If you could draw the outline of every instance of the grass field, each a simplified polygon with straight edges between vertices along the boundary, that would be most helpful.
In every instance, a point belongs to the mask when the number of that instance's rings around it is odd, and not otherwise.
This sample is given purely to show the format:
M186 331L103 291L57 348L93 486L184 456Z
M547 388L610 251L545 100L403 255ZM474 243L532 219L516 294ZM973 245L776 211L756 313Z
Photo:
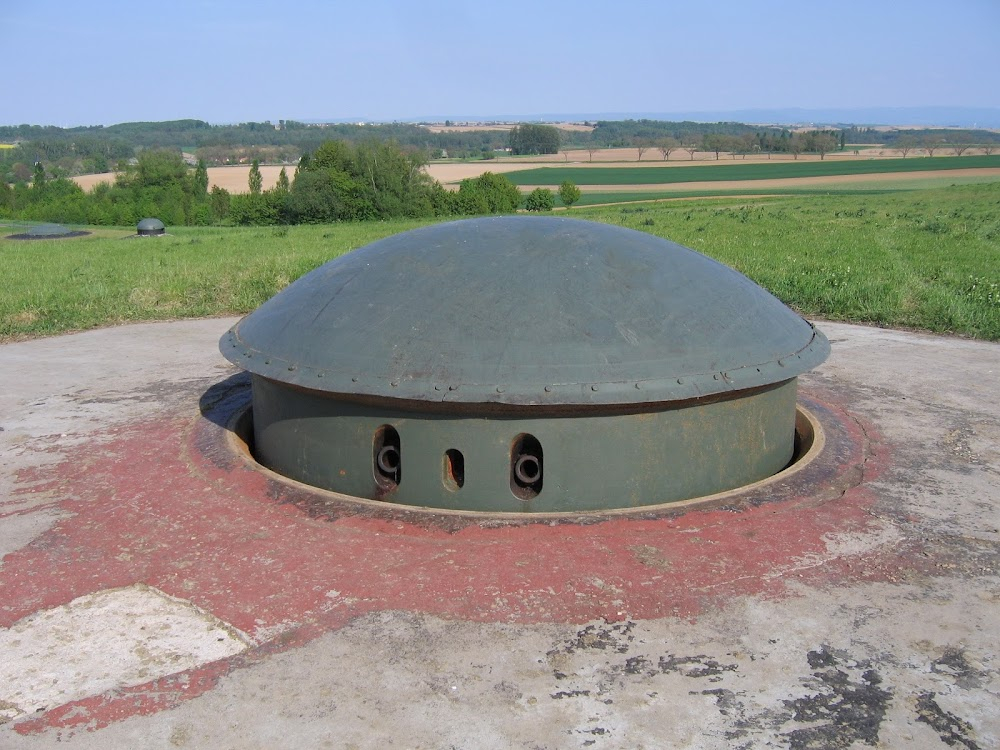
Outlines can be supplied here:
M95 229L91 236L70 240L0 241L0 271L6 283L0 299L0 340L78 330L132 321L198 317L249 312L297 277L328 260L383 237L420 225L416 221L267 228L171 228L169 236L125 239L135 230ZM0 230L0 238L14 231Z
M818 196L799 195L768 198L680 202L572 209L571 216L617 224L658 235L703 252L741 271L807 316L954 333L1000 341L1000 183L876 195Z
M568 179L578 185L648 185L692 182L776 179L963 169L1000 168L1000 155L895 159L875 159L854 161L764 162L742 164L738 161L721 161L717 164L696 166L605 167L597 169L590 167L546 167L507 173L507 177L516 184L523 186L559 184Z
M1000 341L1000 182L891 193L728 198L572 209L568 215L625 226L672 239L737 268L805 315L953 333ZM172 230L171 237L123 240L132 230L98 230L91 236L73 240L19 242L0 239L0 271L6 283L0 301L0 341L132 321L247 313L300 275L331 258L385 236L417 226L420 221L279 228L196 228Z

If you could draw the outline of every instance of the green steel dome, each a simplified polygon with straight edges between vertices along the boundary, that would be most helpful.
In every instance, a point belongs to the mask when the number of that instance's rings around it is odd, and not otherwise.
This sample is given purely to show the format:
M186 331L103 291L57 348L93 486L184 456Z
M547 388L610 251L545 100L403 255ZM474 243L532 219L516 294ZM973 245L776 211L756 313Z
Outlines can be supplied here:
M250 372L297 386L331 392L427 401L518 404L612 404L656 402L700 397L787 380L825 360L830 348L824 336L780 301L741 274L701 254L664 239L625 228L566 218L517 216L463 220L410 231L378 241L332 261L302 277L235 325L219 343L224 356Z
M795 455L797 436L797 375L825 360L830 344L813 326L738 272L682 246L638 231L566 218L515 216L457 221L401 233L331 261L297 280L235 325L219 342L226 357L252 374L251 443L258 462L294 480L358 498L446 510L529 513L589 511L637 507L699 498L765 479L786 467Z
M144 218L137 223L137 234L140 236L156 236L165 234L165 227L163 222L156 218Z

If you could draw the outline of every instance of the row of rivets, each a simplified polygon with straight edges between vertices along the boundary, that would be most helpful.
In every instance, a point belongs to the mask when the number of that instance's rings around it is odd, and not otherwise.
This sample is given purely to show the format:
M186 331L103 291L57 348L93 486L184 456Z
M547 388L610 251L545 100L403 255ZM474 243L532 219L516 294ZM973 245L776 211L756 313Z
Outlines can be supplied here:
M727 382L732 382L732 375L728 372L713 373L713 380L717 381L721 379ZM781 367L786 367L788 357L777 360L776 364ZM506 386L496 386L496 392L502 394L506 392ZM687 382L682 376L676 379L677 385L683 385ZM544 393L552 393L554 386L548 385L544 387ZM591 384L590 389L594 392L599 392L599 384ZM288 365L287 370L291 373L297 369L297 365ZM243 355L248 358L252 358L254 353L244 350ZM400 383L397 379L390 382L391 387L398 387ZM443 385L435 385L433 390L438 391L445 390ZM451 391L457 390L459 386L449 385L446 390ZM637 381L633 386L638 390L642 390L642 384ZM325 377L325 372L317 372L316 377L321 378ZM360 377L354 376L350 379L354 383L359 382ZM264 364L271 365L271 359L265 359ZM801 354L794 354L794 359L801 359ZM761 367L756 367L756 373L762 372ZM812 351L812 346L806 349L807 353ZM232 345L237 346L235 340Z

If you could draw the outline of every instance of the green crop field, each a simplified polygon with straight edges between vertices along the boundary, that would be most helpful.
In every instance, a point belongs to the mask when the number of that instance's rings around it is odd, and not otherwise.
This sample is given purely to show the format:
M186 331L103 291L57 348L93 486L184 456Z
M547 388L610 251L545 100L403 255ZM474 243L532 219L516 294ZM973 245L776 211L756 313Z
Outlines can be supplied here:
M890 193L835 195L795 195L756 198L738 197L598 207L573 207L568 216L616 224L662 236L698 250L741 271L807 316L954 333L1000 341L1000 182ZM4 279L4 294L0 296L0 340L65 332L130 321L247 313L304 272L350 250L422 223L398 222L269 228L192 228L172 230L171 237L121 240L130 230L99 230L89 237L70 240L20 242L0 238L0 274Z
M647 185L691 182L776 179L963 169L1000 168L1000 155L978 156L895 159L867 159L855 161L762 162L746 163L735 162L696 166L605 167L549 167L505 173L511 181L520 186L557 185L568 180L580 185Z
M884 187L878 188L866 189L854 188L818 188L813 189L801 188L754 189L708 190L662 190L593 192L583 193L579 201L573 204L573 211L586 206L599 206L609 204L718 198L735 198L744 197L749 198L773 196L821 194L826 195L870 195L897 192L896 190ZM559 201L557 195L557 205L564 205Z
M840 182L833 184L815 184L796 187L753 188L750 181L745 188L710 190L688 190L674 186L632 191L584 192L574 207L628 202L716 197L806 195L875 195L906 191L942 188L964 184L997 183L999 178L994 175L961 175L949 174L945 176L904 178ZM557 205L563 205L557 199Z

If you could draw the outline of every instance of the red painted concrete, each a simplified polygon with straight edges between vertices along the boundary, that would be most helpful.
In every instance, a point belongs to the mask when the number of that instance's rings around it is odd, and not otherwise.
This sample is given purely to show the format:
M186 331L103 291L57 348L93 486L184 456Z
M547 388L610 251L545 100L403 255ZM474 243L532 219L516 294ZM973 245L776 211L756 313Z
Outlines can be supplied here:
M326 520L295 504L277 502L272 480L238 460L220 460L221 427L189 414L173 414L159 421L102 433L68 453L60 464L17 477L25 492L51 491L69 517L5 561L0 596L0 625L7 626L32 613L102 589L144 583L191 602L256 638L258 646L239 656L127 690L78 701L17 725L18 732L31 733L49 727L102 726L130 715L156 712L208 690L229 670L254 662L263 654L300 644L366 613L383 610L408 610L473 621L573 622L671 617L692 618L734 596L749 595L782 596L788 579L819 585L832 581L881 578L902 565L898 557L828 560L824 535L864 531L873 521L870 510L875 498L865 483L889 460L885 445L836 407L829 407L842 434L828 484L847 487L841 497L817 504L811 490L753 507L709 510L656 518L616 518L586 525L537 523L495 527L471 523L456 529L439 528L426 520L370 517L366 512ZM865 481L847 480L864 470Z

